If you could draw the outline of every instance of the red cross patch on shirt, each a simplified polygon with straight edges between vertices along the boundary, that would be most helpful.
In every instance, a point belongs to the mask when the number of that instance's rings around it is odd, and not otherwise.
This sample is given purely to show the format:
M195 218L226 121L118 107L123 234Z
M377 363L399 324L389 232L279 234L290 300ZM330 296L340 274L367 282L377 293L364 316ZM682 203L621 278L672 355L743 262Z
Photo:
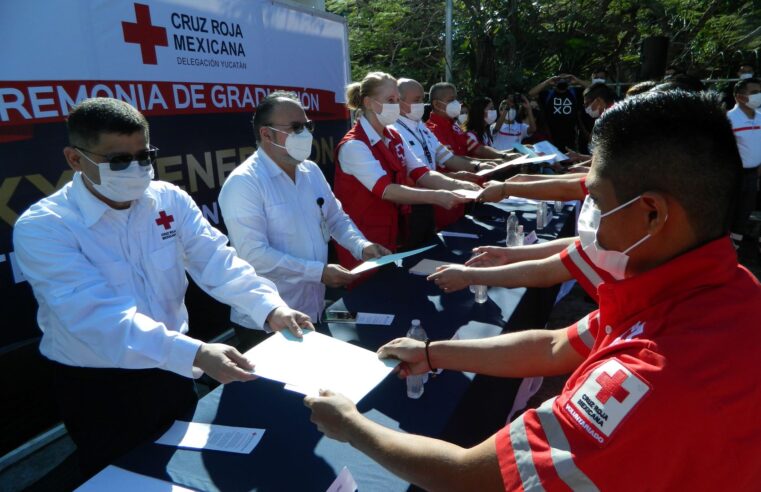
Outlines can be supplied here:
M610 359L592 371L564 406L565 410L584 431L601 444L606 441L625 418L651 389L646 382L616 359Z

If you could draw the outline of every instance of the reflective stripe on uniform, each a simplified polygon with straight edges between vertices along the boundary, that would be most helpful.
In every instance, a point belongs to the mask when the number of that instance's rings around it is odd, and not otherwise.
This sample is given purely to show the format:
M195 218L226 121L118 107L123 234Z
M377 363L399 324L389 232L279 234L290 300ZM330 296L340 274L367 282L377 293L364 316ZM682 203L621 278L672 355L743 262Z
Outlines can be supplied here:
M594 338L589 330L590 315L586 316L577 322L577 332L579 337L584 344L591 350L594 345Z
M560 423L552 410L556 397L544 402L536 411L538 417L547 439L553 464L556 472L563 482L575 491L599 491L598 487L577 467L573 459L569 443L563 431Z
M567 249L568 253L568 256L574 264L581 272L592 284L595 288L602 284L603 280L598 274L581 256L574 243Z
M513 450L514 459L517 467L524 491L529 492L535 491L538 492L544 491L539 478L533 459L529 444L524 422L525 413L513 421L510 425L509 429L510 439Z

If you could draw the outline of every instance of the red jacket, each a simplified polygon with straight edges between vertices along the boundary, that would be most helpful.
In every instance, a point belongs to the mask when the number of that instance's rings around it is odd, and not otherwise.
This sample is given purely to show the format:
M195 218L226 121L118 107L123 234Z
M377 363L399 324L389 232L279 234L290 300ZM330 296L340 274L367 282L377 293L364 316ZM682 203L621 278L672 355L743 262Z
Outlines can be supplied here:
M334 184L334 193L341 202L345 211L368 240L381 245L392 251L396 251L400 241L400 229L399 224L400 214L409 212L409 206L401 206L382 198L385 188L392 183L399 184L414 185L407 175L407 169L404 162L404 151L402 137L395 131L387 127L384 131L384 136L390 140L387 146L381 141L372 146L368 137L358 119L355 124L337 145L334 159L336 164ZM349 140L358 140L366 144L386 172L386 176L379 179L375 184L372 190L368 190L357 178L342 171L338 156L341 146ZM360 263L347 250L336 244L339 262L344 267L350 269ZM411 176L415 180L428 170L423 167L418 176Z

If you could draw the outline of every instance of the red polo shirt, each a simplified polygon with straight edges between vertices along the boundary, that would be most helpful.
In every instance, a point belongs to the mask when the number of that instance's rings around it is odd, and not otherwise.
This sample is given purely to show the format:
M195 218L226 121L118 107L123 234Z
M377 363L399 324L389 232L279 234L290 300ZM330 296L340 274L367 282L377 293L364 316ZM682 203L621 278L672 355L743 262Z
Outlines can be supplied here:
M738 263L730 240L724 236L641 275L618 282L607 282L599 287L600 309L569 328L570 343L585 359L568 380L560 395L544 403L540 408L526 412L496 434L496 444L505 490L613 490L617 491L666 490L712 491L721 490L758 490L761 483L761 418L757 417L761 402L761 284Z
M475 152L481 145L477 140L470 139L467 135L460 127L455 120L431 112L430 119L425 123L441 143L452 151L456 156L474 156Z

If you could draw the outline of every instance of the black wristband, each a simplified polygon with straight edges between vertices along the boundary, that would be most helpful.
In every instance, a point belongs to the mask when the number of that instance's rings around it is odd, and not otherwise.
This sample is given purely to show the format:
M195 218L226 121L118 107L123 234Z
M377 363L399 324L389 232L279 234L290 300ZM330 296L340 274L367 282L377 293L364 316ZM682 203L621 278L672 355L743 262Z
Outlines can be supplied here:
M436 369L432 366L430 358L429 350L429 346L431 342L431 340L426 338L425 343L425 353L427 362L429 366L430 372L434 373L432 377L435 377L436 373Z

